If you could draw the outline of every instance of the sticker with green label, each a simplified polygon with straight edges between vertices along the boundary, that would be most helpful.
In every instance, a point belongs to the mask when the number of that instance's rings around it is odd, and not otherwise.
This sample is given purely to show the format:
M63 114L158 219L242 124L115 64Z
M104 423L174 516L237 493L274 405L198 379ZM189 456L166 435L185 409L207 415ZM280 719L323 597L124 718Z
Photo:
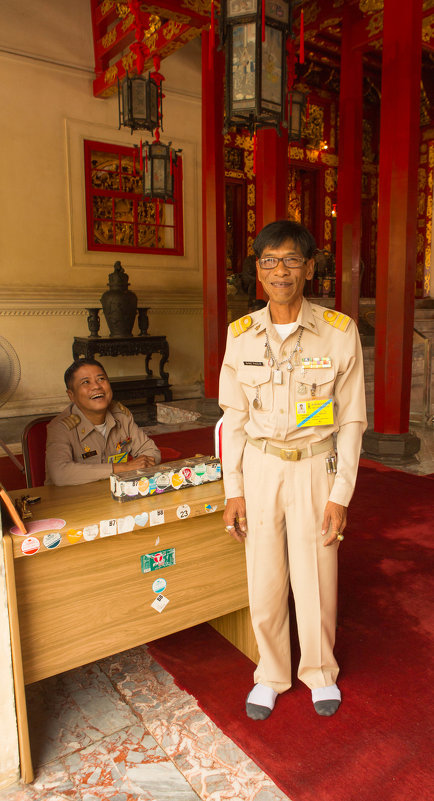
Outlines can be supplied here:
M146 573L174 565L176 563L175 554L175 548L168 548L157 552L146 554L141 556L141 569L143 573Z

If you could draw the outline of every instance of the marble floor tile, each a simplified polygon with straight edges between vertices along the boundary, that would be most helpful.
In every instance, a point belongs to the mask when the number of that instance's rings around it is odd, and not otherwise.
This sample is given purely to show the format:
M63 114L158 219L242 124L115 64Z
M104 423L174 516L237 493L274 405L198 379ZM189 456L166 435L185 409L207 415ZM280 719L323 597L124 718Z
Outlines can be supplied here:
M98 665L94 663L44 680L28 687L26 692L33 763L35 767L52 761L85 747L111 733L136 722L135 716L131 709L113 689L111 682Z

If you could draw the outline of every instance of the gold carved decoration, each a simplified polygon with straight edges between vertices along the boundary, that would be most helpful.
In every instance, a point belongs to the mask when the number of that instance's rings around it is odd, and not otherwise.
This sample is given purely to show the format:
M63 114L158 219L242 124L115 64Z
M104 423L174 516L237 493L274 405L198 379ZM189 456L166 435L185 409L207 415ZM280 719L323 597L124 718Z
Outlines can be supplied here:
M245 155L245 163L244 167L246 175L250 180L253 180L254 176L253 171L253 152L246 152Z
M104 0L102 4L101 5L101 15L104 16L111 10L114 4L114 0Z
M418 233L417 235L416 248L418 254L422 253L424 248L424 236L422 233Z
M250 206L255 206L255 185L252 183L248 185L247 190L247 205Z
M298 159L303 160L304 158L304 151L302 148L296 147L290 147L290 159Z
M129 6L127 2L123 3L121 2L117 2L116 5L116 12L119 18L121 19L125 19L129 14ZM131 15L133 18L134 19L134 15Z
M116 40L116 28L114 27L107 33L102 37L101 42L104 49L106 49L112 45Z
M375 158L375 155L372 148L372 125L368 120L364 119L362 125L362 154L364 159L370 162L373 162Z
M331 238L331 220L327 219L324 224L324 235L326 240L330 240Z
M324 209L326 218L331 216L332 209L332 205L331 198L328 194L325 197L325 205Z
M319 148L320 143L324 138L324 108L310 103L309 110L309 116L307 120L305 117L303 129L304 127L303 135L308 141L312 145L317 148Z
M255 232L256 227L255 212L251 210L249 210L247 214L247 228L249 232Z
M426 170L422 168L418 168L418 189L425 189L427 176L426 175Z
M122 29L124 32L133 24L134 24L135 19L133 14L129 14L129 15L125 17L123 22L122 25Z
M190 9L197 12L201 14L206 14L210 13L211 5L211 0L182 0L182 7Z
M334 192L335 188L335 169L329 168L325 170L324 176L325 184L325 188L327 192Z
M126 72L128 71L129 72L133 70L135 60L135 56L133 52L130 51L129 53L122 57L122 64Z
M383 25L383 13L381 12L376 14L369 18L367 25L367 29L370 36L374 37L375 36L382 31Z
M384 0L359 0L359 6L360 10L364 13L371 13L375 12L382 11L384 7Z
M418 200L417 212L420 216L425 215L426 201L426 196L424 192L420 194L419 193Z
M118 73L118 66L114 65L107 69L104 75L104 82L107 83L112 83L116 80Z
M430 40L434 38L434 14L423 19L422 30L422 41L426 42L430 42Z
M163 35L167 40L171 40L181 31L182 27L181 23L177 22L173 20L169 20L166 24L163 29Z
M335 154L327 153L326 151L322 151L321 154L321 159L322 163L332 166L338 167L338 156Z

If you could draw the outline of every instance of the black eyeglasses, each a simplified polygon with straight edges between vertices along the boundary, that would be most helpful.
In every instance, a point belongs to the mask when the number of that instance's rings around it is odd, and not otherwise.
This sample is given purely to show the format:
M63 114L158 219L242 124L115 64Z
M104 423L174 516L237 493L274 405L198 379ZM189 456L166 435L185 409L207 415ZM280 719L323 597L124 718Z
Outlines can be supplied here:
M282 258L274 257L268 257L259 259L259 263L262 269L268 270L276 268L281 261L286 268L301 268L306 261L306 259L302 257L287 256Z

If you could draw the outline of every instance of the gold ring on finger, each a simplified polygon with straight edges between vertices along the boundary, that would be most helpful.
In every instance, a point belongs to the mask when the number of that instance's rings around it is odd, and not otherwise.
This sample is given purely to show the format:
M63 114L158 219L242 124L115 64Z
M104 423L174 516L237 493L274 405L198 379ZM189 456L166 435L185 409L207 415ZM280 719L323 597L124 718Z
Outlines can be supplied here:
M343 541L344 539L344 535L340 533L338 533L336 537L337 541Z

